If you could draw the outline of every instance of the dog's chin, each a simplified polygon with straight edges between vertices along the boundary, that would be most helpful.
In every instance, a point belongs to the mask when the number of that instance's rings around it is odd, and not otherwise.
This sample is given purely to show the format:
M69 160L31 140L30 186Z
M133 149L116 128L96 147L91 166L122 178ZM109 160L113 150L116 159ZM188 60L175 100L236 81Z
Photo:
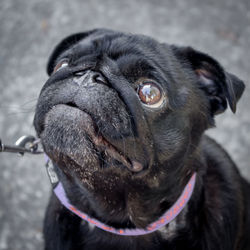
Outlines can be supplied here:
M89 114L75 107L63 104L60 104L53 107L46 115L44 129L40 136L42 140L43 146L46 153L54 162L58 164L63 163L63 165L72 164L72 161L79 166L79 171L85 169L92 172L108 167L114 168L119 167L125 167L130 168L130 163L128 159L112 145L101 135Z

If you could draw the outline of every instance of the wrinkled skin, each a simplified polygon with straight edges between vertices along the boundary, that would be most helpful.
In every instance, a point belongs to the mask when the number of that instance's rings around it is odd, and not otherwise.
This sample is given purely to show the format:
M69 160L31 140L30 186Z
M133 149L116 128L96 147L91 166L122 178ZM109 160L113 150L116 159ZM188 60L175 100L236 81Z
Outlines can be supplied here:
M205 130L214 125L214 115L221 113L229 106L235 112L237 102L244 90L244 83L233 75L225 71L219 63L209 56L188 47L178 47L160 43L146 36L126 34L107 30L95 30L69 36L57 46L50 58L47 70L50 77L44 86L39 97L34 122L35 128L42 141L45 152L51 158L69 199L74 206L93 217L111 226L119 228L144 228L162 215L179 197L192 173L197 172L196 186L190 202L174 221L161 230L145 236L129 237L114 235L97 228L91 229L89 225L63 207L53 194L46 214L44 232L46 249L100 249L143 249L250 249L250 243L245 235L249 235L249 202L245 193L250 192L249 185L242 179L230 157L213 141L202 134ZM155 105L144 104L139 94L140 87L147 82L155 83L161 94L161 100ZM66 60L68 64L56 71L61 62Z

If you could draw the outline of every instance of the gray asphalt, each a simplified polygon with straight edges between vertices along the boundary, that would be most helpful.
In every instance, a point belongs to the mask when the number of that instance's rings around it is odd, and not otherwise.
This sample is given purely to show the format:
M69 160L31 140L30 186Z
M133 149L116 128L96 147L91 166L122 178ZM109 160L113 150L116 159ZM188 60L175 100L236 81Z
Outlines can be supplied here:
M124 1L114 0L69 1L65 0L0 0L0 138L6 143L12 143L20 136L24 134L34 134L32 123L36 101L40 90L47 78L45 71L46 61L53 47L64 37L72 33L98 27L103 27L136 33L141 33L152 36L162 41L184 45L190 45L217 58L228 71L235 74L245 81L247 86L244 95L239 103L236 115L228 111L217 118L217 127L207 132L224 146L237 164L243 176L250 180L249 156L250 152L250 91L249 87L250 71L250 0L211 0L207 1L193 0L162 0L156 1L128 0ZM26 250L43 249L42 224L45 209L50 191L50 184L45 172L43 156L28 156L20 157L8 154L0 154L0 250Z

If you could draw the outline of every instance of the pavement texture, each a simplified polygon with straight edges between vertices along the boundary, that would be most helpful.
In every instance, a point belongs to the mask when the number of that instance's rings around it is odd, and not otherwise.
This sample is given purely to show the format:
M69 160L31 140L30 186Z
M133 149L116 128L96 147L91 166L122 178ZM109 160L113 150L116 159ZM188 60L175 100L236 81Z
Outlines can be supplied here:
M40 90L47 78L45 71L47 59L53 48L62 38L74 32L83 31L98 27L105 27L135 33L141 33L152 36L162 41L184 45L190 45L213 56L230 72L235 74L245 81L246 85L245 93L240 101L235 115L229 111L217 117L217 127L207 132L224 146L238 166L243 176L250 180L249 154L250 150L250 90L249 86L250 72L250 0L210 0L206 1L194 0L151 0L125 0L93 0L89 1L47 0L0 0L0 138L6 143L12 144L18 137L24 134L34 134L32 123L37 98ZM42 222L50 191L50 184L44 168L44 161L43 156L25 156L21 158L13 154L0 154L0 250L26 250L43 249Z

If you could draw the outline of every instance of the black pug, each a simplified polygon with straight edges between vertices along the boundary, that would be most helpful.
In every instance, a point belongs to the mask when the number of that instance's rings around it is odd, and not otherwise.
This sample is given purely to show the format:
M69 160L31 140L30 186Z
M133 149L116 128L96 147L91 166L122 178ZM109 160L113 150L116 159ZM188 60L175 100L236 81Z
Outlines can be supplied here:
M55 189L60 186L59 194L52 194L46 214L44 227L45 249L49 250L108 249L201 250L250 250L250 186L240 175L235 165L227 154L215 141L204 135L205 130L214 126L214 116L225 111L228 104L234 113L237 102L243 93L244 83L235 76L225 71L215 59L190 47L180 47L158 42L148 36L127 34L103 29L99 29L70 36L57 45L49 60L47 70L50 77L42 89L37 105L34 123L38 135L41 139L45 151L51 160L60 183L54 185Z

